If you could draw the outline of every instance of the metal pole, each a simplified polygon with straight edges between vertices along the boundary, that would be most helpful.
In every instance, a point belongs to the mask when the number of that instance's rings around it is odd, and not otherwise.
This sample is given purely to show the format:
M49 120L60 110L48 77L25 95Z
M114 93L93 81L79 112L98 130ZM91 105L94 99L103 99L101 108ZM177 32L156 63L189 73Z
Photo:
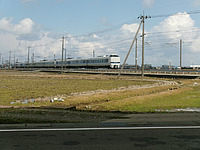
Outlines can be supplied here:
M135 52L135 70L137 70L137 37L136 39Z
M95 50L93 50L93 57L95 57Z
M11 51L9 51L9 69L11 69Z
M62 37L62 56L61 69L61 73L63 73L63 57L64 45L64 37Z
M4 66L4 60L2 56L2 69Z
M66 68L66 47L65 49L65 70Z
M182 39L180 39L180 70L182 67Z
M144 15L142 21L143 22L143 26L142 39L142 77L144 77L144 25L145 21L144 20Z
M56 55L54 53L54 67L55 69L57 64L56 63Z
M16 69L15 57L15 54L14 57L14 69Z
M30 55L29 57L30 53L30 48L32 47L28 46L28 63L27 61L28 67L26 68L29 68L30 62Z
M32 63L34 63L34 53L32 53Z

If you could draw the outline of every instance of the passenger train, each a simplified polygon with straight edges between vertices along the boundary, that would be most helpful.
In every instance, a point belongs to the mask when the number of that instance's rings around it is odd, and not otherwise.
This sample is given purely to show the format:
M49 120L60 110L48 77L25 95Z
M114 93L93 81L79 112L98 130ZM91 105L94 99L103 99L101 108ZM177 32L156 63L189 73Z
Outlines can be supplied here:
M43 61L31 63L18 63L16 64L16 68L61 68L62 66L68 68L109 68L116 69L120 68L120 58L118 55L114 54L110 55L109 55L98 57L92 58L68 59L67 58L66 63L64 59L63 62L61 60Z

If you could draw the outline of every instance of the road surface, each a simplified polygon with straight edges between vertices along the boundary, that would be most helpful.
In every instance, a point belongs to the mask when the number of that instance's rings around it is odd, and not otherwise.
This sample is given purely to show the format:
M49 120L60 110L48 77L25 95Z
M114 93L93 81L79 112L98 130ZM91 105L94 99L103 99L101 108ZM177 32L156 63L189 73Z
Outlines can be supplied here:
M11 126L6 127L1 126L0 133L0 146L1 150L25 150L29 149L56 150L68 149L77 150L104 150L128 150L132 149L137 150L153 150L159 149L166 150L172 149L191 150L200 150L200 113L178 113L174 114L137 114L127 115L123 118L108 120L94 125L94 129L92 124L88 125L91 127L78 127L81 125L73 124L69 129L68 125L61 127L56 126L52 127L39 127L33 126L19 127L11 128Z

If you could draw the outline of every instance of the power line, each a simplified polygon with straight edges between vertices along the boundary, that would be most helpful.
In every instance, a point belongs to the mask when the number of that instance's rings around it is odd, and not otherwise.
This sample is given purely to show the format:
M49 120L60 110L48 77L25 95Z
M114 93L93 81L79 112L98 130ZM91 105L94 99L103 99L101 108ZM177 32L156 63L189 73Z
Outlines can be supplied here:
M194 11L190 11L185 13L187 14L180 13L182 14L178 13L165 14L159 15L152 15L151 18L159 18L168 17L173 15L176 16L181 15L185 15L190 14L191 15L196 14L200 14L200 10L196 10Z
M100 34L109 32L119 29L122 25L130 23L134 23L132 22L137 23L139 23L135 20L137 19L133 19L119 24L117 25L115 25L111 27L101 30L99 30L92 32L80 35L78 35L67 37L65 38L75 38L89 36L96 34Z
M171 31L173 30L166 31L160 32L162 31L158 32L148 32L145 34L149 35L148 34L150 35L155 34L168 34L181 32L185 31L183 32L187 31L187 32L191 31L200 30L200 29L196 28L192 28L190 29L182 29Z

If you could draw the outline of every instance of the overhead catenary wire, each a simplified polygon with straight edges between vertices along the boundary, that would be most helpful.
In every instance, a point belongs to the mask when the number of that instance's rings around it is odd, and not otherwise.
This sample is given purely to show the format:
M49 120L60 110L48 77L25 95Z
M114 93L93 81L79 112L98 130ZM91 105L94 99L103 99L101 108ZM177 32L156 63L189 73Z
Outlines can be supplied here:
M134 20L129 20L129 21L116 25L106 29L93 32L81 35L66 37L68 38L77 37L90 36L94 34L106 33L107 32L112 31L118 29L115 27L120 27L124 24L127 23L129 23ZM153 16L151 16L151 18L166 17L170 16L171 15L186 15L184 14L176 14L172 13L174 14L170 13L172 14L168 14ZM158 33L162 34L160 33L166 34L164 33L169 34L171 32L171 33L175 32L179 32L184 30L175 30L177 31L170 31L160 32L146 33L149 34L160 34ZM200 13L200 10L197 10L193 11L187 12L187 14L196 14ZM126 39L122 40L121 40L114 42L103 44L105 45L109 45L113 44L126 40ZM192 28L194 29L190 29L193 30L199 30L195 28Z
M68 36L65 38L75 38L82 37L91 36L95 34L100 34L110 32L118 29L121 28L122 25L130 23L138 23L137 19L133 19L119 24L117 25L115 25L105 29L92 32L80 35Z
M168 17L174 15L172 16L177 16L181 15L179 16L184 15L190 14L191 15L196 14L200 14L200 10L195 10L193 11L184 12L187 14L179 13L172 13L168 14L156 15L151 15L151 18L161 18L165 17L163 18Z
M100 34L116 30L122 26L122 25L127 24L132 22L137 23L138 23L137 19L133 19L119 24L117 25L115 25L111 27L105 29L92 32L80 35L70 36L65 37L68 38L75 38L79 37L90 36L96 34ZM156 15L151 15L151 18L159 18L168 17L174 15L183 15L192 14L190 15L195 14L199 14L200 12L200 10L196 10L192 11L186 12L186 14L182 14L172 13L168 14Z

